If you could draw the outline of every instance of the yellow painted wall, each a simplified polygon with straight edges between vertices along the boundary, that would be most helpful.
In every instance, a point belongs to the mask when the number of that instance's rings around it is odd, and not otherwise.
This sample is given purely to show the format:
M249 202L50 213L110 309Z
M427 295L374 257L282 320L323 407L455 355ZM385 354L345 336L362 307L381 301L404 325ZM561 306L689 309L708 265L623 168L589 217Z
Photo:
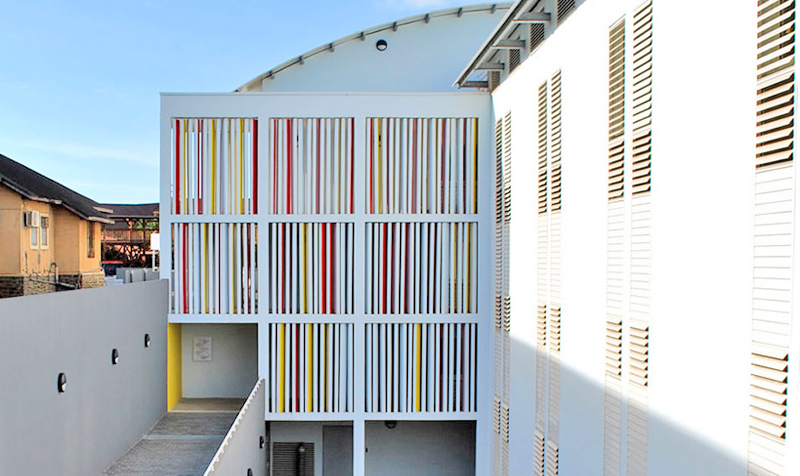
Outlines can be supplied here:
M167 409L171 410L174 406L182 397L182 331L181 324L168 324L167 335L168 342L167 343Z
M20 249L20 231L22 216L22 207L23 205L21 197L15 192L0 184L0 275L13 274L18 274L21 272Z
M101 231L99 223L80 220L80 231L79 244L81 245L79 257L80 272L95 271L100 270L101 254ZM94 258L88 258L88 227L94 227Z
M41 243L41 237L42 229L20 227L20 258L22 265L22 272L26 274L47 274L50 270L50 266L55 257L53 244L54 230L52 226L54 223L51 204L41 202L23 199L23 211L38 211L41 216L50 217L50 239L47 248L42 248ZM37 233L37 245L32 247L31 240L31 232Z
M83 220L67 210L58 206L54 211L51 221L54 227L54 232L52 236L55 254L55 259L59 266L59 273L78 273L80 270L80 225Z

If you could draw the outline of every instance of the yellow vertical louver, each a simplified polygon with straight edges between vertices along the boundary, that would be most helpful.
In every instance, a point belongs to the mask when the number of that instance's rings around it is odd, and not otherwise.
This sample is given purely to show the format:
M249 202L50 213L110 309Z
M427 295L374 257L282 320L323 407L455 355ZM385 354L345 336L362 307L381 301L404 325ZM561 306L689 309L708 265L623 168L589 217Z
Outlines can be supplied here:
M795 181L793 158L794 149L795 81L795 2L791 0L759 0L757 23L757 61L755 187L754 269L751 344L750 413L748 473L769 476L788 476L786 437L788 386L792 313L793 242Z

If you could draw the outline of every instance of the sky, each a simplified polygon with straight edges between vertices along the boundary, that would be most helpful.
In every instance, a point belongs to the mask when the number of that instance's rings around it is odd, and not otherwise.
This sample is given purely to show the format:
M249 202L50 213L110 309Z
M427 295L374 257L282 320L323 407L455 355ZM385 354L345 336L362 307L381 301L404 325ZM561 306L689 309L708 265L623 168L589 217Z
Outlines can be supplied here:
M160 92L229 92L276 65L323 44L379 24L438 9L475 3L468 0L309 0L302 2L265 0L257 1L159 0L40 0L24 1L0 0L0 153L11 158L101 203L145 203L158 201Z

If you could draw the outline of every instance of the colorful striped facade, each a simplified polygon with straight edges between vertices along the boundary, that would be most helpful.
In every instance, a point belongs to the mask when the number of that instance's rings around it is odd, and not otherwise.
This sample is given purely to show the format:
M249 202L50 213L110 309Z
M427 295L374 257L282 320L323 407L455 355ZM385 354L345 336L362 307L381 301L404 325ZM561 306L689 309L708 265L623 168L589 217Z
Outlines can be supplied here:
M166 109L164 126L169 129L169 186L161 239L172 248L163 252L163 266L172 283L171 324L257 324L258 341L258 375L265 380L266 421L335 421L352 423L356 443L368 420L459 421L481 425L479 409L484 398L483 371L478 356L491 352L487 338L493 305L488 279L491 275L491 207L480 205L491 189L486 147L490 130L485 95L428 96L423 94L378 101L348 96L357 106L348 115L334 106L342 99L335 94L309 99L298 96L258 97L237 118L221 115L213 97L199 102L203 117L186 118L180 99ZM407 115L408 105L429 114Z

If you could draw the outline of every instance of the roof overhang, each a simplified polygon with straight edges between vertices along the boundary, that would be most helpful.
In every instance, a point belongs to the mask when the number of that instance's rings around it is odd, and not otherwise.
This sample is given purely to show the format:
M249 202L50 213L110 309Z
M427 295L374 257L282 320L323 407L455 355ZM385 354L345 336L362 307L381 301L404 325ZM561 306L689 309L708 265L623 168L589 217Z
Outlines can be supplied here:
M470 80L471 75L477 71L489 71L504 70L504 63L490 62L495 53L501 50L516 48L525 48L525 41L506 38L518 25L523 24L539 23L548 24L554 20L549 12L537 11L540 6L544 4L544 0L517 0L509 9L504 17L458 77L454 84L460 88L475 87L476 83L483 82Z

